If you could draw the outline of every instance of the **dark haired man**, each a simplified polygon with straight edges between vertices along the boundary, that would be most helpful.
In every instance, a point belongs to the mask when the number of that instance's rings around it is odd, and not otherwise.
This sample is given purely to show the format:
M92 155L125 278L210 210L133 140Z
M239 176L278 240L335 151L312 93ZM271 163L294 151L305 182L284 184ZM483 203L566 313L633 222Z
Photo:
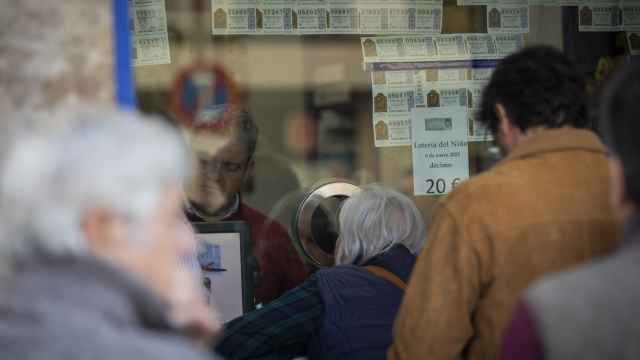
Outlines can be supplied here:
M608 181L605 149L594 133L583 128L587 125L585 83L573 64L558 51L548 47L531 47L505 58L497 67L483 94L481 120L491 130L507 157L492 169L460 185L440 203L423 252L419 258L395 324L394 343L389 352L390 359L493 359L498 349L500 336L516 303L518 294L530 283L544 274L564 269L610 251L614 246L615 224L608 200Z
M267 303L304 281L310 272L299 257L285 229L277 221L270 221L265 215L242 202L241 193L244 184L252 169L258 136L258 128L247 111L233 109L225 113L228 124L226 128L214 131L206 129L192 132L188 138L193 151L198 172L186 188L188 200L186 211L189 220L193 222L242 221L249 223L251 230L252 249L258 263L259 273L258 282L254 292L256 303ZM207 260L200 256L201 264L206 271Z
M616 75L608 86L600 107L600 118L604 137L612 154L609 160L611 184L610 198L617 216L626 223L621 247L612 256L569 272L551 276L530 288L525 294L505 335L501 355L502 359L534 360L541 359L640 359L640 344L637 340L640 329L640 314L637 310L637 305L640 301L640 288L637 283L640 278L640 185L640 142L636 141L640 133L640 125L638 121L640 90L640 63L635 63Z

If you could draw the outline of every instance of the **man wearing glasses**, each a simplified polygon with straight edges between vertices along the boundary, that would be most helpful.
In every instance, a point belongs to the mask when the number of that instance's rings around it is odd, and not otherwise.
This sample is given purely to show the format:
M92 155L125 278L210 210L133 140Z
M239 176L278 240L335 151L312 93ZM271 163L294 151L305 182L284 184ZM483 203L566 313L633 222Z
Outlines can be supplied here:
M286 230L279 223L269 220L265 215L243 203L241 197L242 188L252 171L258 135L258 128L247 111L234 109L225 112L223 128L218 130L208 129L196 130L189 138L194 155L197 171L196 175L186 187L188 201L186 212L190 222L242 221L250 223L253 253L258 263L259 271L258 281L254 290L256 303L267 303L299 284L310 274L296 252ZM204 269L216 265L201 256L200 261Z

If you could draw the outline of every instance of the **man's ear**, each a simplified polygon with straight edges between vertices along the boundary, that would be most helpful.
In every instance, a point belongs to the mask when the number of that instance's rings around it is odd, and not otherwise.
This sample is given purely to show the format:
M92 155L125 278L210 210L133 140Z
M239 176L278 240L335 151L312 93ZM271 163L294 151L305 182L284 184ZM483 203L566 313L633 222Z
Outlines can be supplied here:
M113 213L102 208L95 208L88 211L82 220L81 227L85 237L89 251L95 255L100 255L119 245L119 240L121 240L122 231L120 222L116 218Z
M498 102L495 107L495 111L498 118L498 131L503 135L510 134L512 129L513 125L503 105Z
M497 102L495 109L498 120L498 124L496 137L498 142L503 149L507 153L511 152L519 142L522 134L522 132L512 121L503 105Z

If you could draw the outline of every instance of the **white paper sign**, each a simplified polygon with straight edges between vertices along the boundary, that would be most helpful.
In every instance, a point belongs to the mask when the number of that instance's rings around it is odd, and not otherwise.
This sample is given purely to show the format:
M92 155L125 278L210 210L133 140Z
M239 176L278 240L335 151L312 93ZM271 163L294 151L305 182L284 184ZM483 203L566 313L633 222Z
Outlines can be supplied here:
M628 32L627 35L627 39L629 50L631 55L640 55L640 32Z
M622 9L618 0L592 0L579 7L579 31L584 32L590 32L594 31L601 32L607 31L611 32L622 31Z
M487 5L487 28L489 33L529 33L529 5L527 0L498 0L491 4Z
M135 66L166 64L171 62L168 36L165 4L164 0L129 0L129 4L130 20L129 25L132 44L132 59Z
M467 134L468 130L468 116L466 106L457 108L437 109L418 109L413 112L411 120L414 191L414 195L441 195L449 193L456 185L469 178L469 164Z

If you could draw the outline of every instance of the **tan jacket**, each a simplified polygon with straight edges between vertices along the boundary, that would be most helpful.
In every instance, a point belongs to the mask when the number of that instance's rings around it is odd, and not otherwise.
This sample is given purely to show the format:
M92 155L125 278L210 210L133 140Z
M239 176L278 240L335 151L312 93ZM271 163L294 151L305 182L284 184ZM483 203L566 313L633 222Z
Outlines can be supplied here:
M462 184L440 203L427 239L427 244L416 265L394 327L394 343L389 351L389 359L493 359L499 347L500 338L521 291L541 275L562 270L608 252L615 247L616 228L608 200L608 170L604 147L593 132L576 129L556 129L543 131L521 144L503 161L490 170Z

